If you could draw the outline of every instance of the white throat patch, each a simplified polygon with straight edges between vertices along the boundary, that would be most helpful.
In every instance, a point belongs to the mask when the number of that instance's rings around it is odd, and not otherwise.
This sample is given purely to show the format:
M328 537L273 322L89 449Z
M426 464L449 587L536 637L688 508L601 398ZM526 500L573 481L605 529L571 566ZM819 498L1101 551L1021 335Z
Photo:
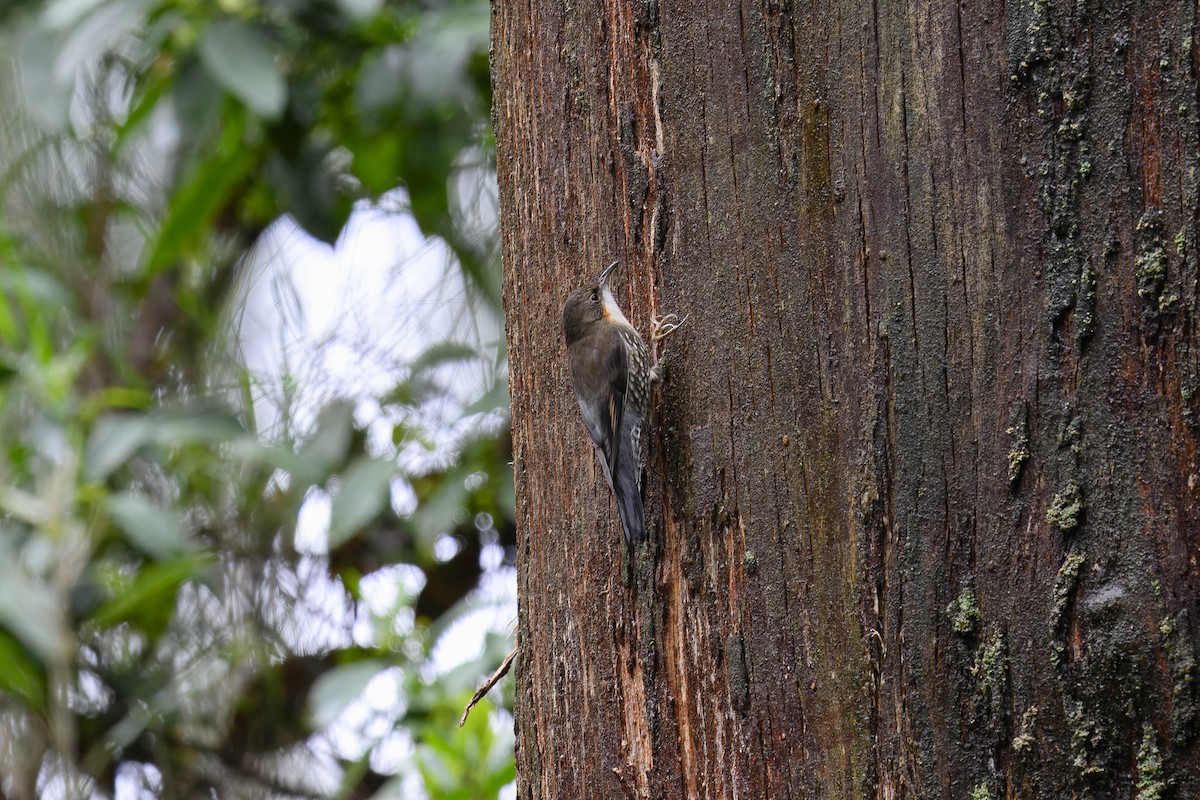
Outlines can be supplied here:
M603 306L606 315L613 319L630 327L632 327L617 304L611 292L607 286L604 286L602 291L603 297Z

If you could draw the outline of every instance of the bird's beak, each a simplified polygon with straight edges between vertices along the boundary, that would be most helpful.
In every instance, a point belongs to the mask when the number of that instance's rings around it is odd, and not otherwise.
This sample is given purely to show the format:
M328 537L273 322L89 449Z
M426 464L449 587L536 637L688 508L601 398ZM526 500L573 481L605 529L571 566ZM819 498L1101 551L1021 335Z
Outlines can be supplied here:
M616 260L603 271L599 277L598 282L601 287L605 286L610 275L619 264L619 260Z

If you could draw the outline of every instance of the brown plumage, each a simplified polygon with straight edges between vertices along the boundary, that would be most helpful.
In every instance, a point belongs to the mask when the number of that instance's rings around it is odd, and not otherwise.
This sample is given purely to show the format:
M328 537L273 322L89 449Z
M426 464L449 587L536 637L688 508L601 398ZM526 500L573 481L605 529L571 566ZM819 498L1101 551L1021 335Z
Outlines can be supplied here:
M607 279L619 262L614 262L600 276L596 285L577 289L567 298L563 313L564 334L567 346L570 377L588 433L596 448L606 480L614 493L626 539L632 545L645 539L642 487L645 445L643 437L653 383L659 379L657 360L618 307L607 285ZM657 322L653 340L658 341L679 326L675 321Z

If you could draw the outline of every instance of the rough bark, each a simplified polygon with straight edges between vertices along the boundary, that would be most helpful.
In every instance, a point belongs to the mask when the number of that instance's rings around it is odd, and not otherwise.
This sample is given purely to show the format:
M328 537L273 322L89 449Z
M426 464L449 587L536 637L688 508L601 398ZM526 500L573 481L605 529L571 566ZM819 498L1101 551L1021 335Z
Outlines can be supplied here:
M1200 157L1195 3L1079 0L765 3L495 1L493 60L519 527L518 795L523 798L805 798L1200 797L1196 658L1200 619L1198 212ZM645 333L651 312L690 314L685 330L667 344L671 366L656 409L648 494L649 547L630 556L566 380L559 311L567 292L621 257L618 298Z

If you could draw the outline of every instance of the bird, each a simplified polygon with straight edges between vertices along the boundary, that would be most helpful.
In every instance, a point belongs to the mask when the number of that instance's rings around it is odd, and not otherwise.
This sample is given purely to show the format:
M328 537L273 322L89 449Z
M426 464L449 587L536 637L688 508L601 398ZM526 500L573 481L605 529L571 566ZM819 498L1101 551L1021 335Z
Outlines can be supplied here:
M625 539L631 547L645 541L645 529L642 490L645 450L644 431L653 385L661 379L657 345L686 321L671 313L660 320L652 316L651 348L644 341L616 303L607 281L619 263L619 259L608 266L594 284L575 289L568 297L563 307L563 326L570 380L587 430L594 445L607 483L615 496Z

